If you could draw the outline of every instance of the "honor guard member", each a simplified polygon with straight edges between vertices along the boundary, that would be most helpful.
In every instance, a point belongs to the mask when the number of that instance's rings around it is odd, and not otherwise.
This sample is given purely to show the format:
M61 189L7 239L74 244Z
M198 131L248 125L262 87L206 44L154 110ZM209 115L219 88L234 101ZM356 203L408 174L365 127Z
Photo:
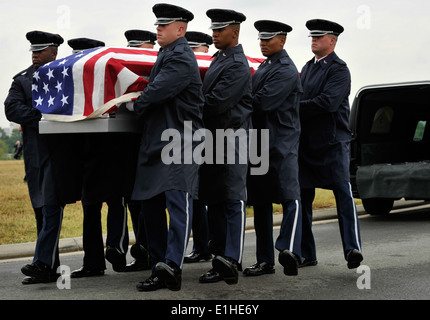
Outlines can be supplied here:
M151 49L154 48L157 37L158 36L154 33L149 31L132 29L133 30L128 30L125 32L125 36L128 42L127 46L129 47L138 48L147 48Z
M192 223L193 243L193 249L191 253L184 257L184 263L191 263L203 261L207 261L212 258L212 256L208 249L209 235L209 230L206 206L199 200L193 200L193 219ZM191 48L195 52L200 52L207 53L211 44L213 43L212 38L210 35L200 32L192 31L188 31L185 36ZM200 71L203 78L204 76L201 69Z
M135 236L135 242L130 249L130 253L134 260L125 267L124 271L128 272L145 270L150 269L149 253L147 249L147 241L145 231L144 219L141 213L141 202L127 198L126 202L129 210ZM132 29L125 31L124 34L127 40L127 46L131 48L140 48L153 49L155 45L157 36L155 33L145 30ZM129 138L133 140L129 142L137 146L131 148L139 149L140 137L137 140L134 136ZM127 110L123 108L117 111L123 111L127 112Z
M88 38L77 38L68 40L69 45L72 49L72 53L74 54L79 52L83 50L100 47L104 47L105 43L101 41Z
M212 37L209 35L201 32L193 31L188 31L185 36L188 41L188 43L194 52L200 52L207 53L209 52L209 48L213 43Z
M312 222L312 205L315 194L315 188L332 189L335 197L344 254L348 268L357 268L362 260L359 223L355 205L351 190L349 173L350 161L350 147L351 133L349 129L349 120L350 108L348 98L350 93L351 79L349 70L345 62L338 57L334 51L339 35L345 30L342 26L334 22L320 19L308 20L306 26L310 31L309 35L312 39L312 51L315 56L305 64L300 75L303 88L303 93L300 104L301 132L299 155L299 169L303 218L302 245L302 266L317 265L317 259L314 238L311 230Z
M259 20L254 23L255 28L259 31L258 37L262 54L267 58L252 76L253 112L253 129L259 133L264 129L269 129L269 137L268 146L259 146L260 152L269 152L269 168L267 173L263 175L257 175L249 174L248 179L248 204L254 207L254 223L256 234L256 249L257 263L245 269L243 273L248 276L255 276L274 273L273 218L273 203L283 204L283 216L280 233L274 245L279 252L279 261L284 268L284 275L297 275L298 262L301 256L301 219L300 187L298 176L298 152L300 132L299 106L302 89L298 70L284 48L288 32L292 32L292 27L280 22L268 20Z
M251 90L251 74L248 61L239 42L240 23L247 18L241 13L232 10L216 9L210 9L206 13L211 20L213 43L218 50L205 76L203 83L203 91L205 102L203 113L203 118L205 126L215 138L217 129L231 131L237 134L245 133L248 142L248 131L251 126L252 101ZM208 212L209 226L214 246L214 251L216 255L212 261L213 268L201 276L199 281L203 283L218 281L222 279L229 284L235 284L238 280L238 271L241 267L245 226L247 163L243 164L238 161L240 151L239 144L235 142L235 160L233 164L228 163L226 150L224 150L223 164L202 164L201 169L199 199L208 206ZM219 157L216 151L216 145L222 144L225 148L224 140L214 142L213 155Z
M114 271L121 271L126 267L125 254L128 249L128 241L127 214L122 192L122 184L126 176L122 170L125 164L121 162L121 150L126 147L119 134L86 133L82 135L83 157L82 203L84 216L83 227L83 245L84 251L83 266L70 274L74 278L103 275L106 268L104 250L101 219L101 210L104 201L108 206L106 250L106 258L112 263ZM87 38L76 38L68 41L73 53L77 53L83 50L106 46L104 42Z
M142 207L153 271L150 277L136 286L139 291L150 291L165 287L171 290L181 290L183 259L190 235L193 205L193 200L198 194L198 165L193 161L184 161L184 144L195 144L191 141L186 141L184 134L186 126L190 133L203 127L201 116L203 101L201 88L202 84L196 59L184 36L189 22L194 18L193 14L184 8L168 4L157 4L152 7L156 17L157 41L161 48L151 73L148 85L134 103L134 111L141 122L143 131L139 153L135 185L132 196L132 200L142 200ZM172 138L176 141L180 154L177 149L171 150ZM169 215L169 226L167 227L166 207Z
M21 271L27 276L21 283L26 284L54 281L58 278L56 272L59 262L58 243L63 213L64 204L59 201L55 181L53 164L50 155L49 142L47 137L39 134L39 121L42 116L40 111L32 106L32 81L34 72L41 66L56 59L59 47L64 41L60 35L39 31L32 31L25 34L31 45L30 50L32 54L32 65L15 76L5 102L5 114L8 120L21 125L23 135L25 172L31 203L35 213L37 230L37 240L33 262L22 267Z

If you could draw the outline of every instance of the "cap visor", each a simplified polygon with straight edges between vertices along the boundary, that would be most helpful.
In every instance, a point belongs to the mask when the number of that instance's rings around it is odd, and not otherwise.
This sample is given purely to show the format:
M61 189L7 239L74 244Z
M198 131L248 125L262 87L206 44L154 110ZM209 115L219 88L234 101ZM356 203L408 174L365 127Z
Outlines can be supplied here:
M34 52L41 51L49 47L47 46L41 46L43 47L35 46L31 46L29 50L29 51Z

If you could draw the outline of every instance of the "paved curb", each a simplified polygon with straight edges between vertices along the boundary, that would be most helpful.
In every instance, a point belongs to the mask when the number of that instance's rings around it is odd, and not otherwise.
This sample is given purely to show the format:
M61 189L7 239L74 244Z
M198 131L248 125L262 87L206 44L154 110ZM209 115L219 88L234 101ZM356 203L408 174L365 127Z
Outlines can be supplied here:
M18 244L0 245L0 261L3 260L29 257L29 258L33 257L35 248L35 242L27 242ZM82 237L60 239L59 246L60 254L70 252L83 251ZM333 219L337 218L336 208L329 208L331 209L318 210L314 211L313 222L317 221ZM282 219L282 214L275 214L273 221L274 226L280 226ZM254 229L254 223L253 218L247 218L246 225L246 230ZM133 232L129 232L129 242L131 246L135 242L135 237ZM359 215L366 214L362 206L357 206L357 211Z

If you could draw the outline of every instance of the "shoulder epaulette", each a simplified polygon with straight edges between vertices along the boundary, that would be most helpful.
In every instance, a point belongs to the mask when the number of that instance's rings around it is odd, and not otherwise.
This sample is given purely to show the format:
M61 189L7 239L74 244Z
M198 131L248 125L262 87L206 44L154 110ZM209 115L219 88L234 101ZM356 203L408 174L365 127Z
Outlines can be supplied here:
M23 70L15 75L14 77L13 75L13 79L17 78L17 77L26 75L29 70L31 67L30 65L30 67L24 70Z
M244 56L244 55L240 53L235 53L233 56L235 62L240 62L244 63L244 60L247 60L243 58L245 57Z
M290 63L290 59L288 57L284 57L279 60L281 64L285 65L289 65Z
M176 45L173 51L176 52L184 52L185 48L185 45Z
M339 58L335 59L334 61L342 65L346 65L346 62Z

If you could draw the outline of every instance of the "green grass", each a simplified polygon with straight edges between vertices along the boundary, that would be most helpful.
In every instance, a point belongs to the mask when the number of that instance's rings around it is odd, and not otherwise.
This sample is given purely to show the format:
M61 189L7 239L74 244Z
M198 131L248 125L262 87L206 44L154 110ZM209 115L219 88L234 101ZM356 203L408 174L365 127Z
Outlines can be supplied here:
M24 164L23 160L15 160L11 161L0 161L0 244L7 244L29 242L36 241L36 225L33 211L28 194L27 184L23 181L24 175ZM60 238L78 237L82 235L83 219L82 206L80 202L65 206L61 235ZM332 191L317 189L314 205L315 209L335 207ZM106 225L107 207L104 203L102 210L102 222L103 232L106 233ZM282 213L282 206L274 204L274 214ZM253 211L252 207L247 207L247 217L253 216ZM132 231L132 224L129 216L128 222L129 230Z
M34 214L28 193L27 185L24 181L24 164L23 160L15 160L13 161L0 161L0 245L5 244L29 242L36 241L36 224ZM63 221L60 238L78 237L82 235L83 221L83 215L81 201L76 203L65 206ZM103 232L106 233L106 227L107 207L104 203L102 210L102 222ZM129 216L128 223L130 231L132 231L132 224Z

